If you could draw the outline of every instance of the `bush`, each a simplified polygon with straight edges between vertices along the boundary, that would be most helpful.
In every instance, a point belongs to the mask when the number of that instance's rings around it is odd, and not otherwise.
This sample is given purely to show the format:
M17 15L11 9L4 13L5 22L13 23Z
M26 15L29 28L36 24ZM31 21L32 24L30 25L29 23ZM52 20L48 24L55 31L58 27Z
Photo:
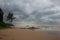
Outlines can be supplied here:
M5 23L1 23L0 21L0 28L6 28L7 27Z

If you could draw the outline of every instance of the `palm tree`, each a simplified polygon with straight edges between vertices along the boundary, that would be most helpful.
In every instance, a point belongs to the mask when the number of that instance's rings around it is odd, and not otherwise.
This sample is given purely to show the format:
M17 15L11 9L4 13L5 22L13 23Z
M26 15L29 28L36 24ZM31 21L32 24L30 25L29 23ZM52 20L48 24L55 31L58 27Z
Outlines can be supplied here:
M12 24L13 20L15 19L14 14L9 12L8 16L7 17L7 21L9 21L9 24Z

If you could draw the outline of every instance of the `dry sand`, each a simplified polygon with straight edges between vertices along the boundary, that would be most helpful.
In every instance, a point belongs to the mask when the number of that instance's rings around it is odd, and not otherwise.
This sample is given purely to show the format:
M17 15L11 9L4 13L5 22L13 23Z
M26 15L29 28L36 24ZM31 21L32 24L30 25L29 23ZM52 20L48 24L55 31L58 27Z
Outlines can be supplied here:
M60 34L55 33L57 32L53 33L49 33L46 31L34 31L22 29L2 29L4 30L0 30L0 40L60 40Z

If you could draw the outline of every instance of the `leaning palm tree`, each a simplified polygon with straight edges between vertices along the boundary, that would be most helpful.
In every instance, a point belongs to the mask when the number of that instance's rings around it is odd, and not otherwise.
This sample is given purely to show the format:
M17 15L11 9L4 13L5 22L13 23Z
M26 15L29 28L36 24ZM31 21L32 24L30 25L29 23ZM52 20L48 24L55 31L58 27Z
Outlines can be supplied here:
M12 24L13 20L15 19L14 14L9 12L8 16L7 17L7 21L9 21L9 24Z

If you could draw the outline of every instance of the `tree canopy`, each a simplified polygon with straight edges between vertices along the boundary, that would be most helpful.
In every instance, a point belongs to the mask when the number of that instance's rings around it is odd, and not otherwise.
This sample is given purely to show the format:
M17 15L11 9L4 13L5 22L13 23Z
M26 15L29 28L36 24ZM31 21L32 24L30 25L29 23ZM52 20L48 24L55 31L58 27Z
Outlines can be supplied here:
M4 14L1 8L0 9L0 22L3 22L3 16Z

